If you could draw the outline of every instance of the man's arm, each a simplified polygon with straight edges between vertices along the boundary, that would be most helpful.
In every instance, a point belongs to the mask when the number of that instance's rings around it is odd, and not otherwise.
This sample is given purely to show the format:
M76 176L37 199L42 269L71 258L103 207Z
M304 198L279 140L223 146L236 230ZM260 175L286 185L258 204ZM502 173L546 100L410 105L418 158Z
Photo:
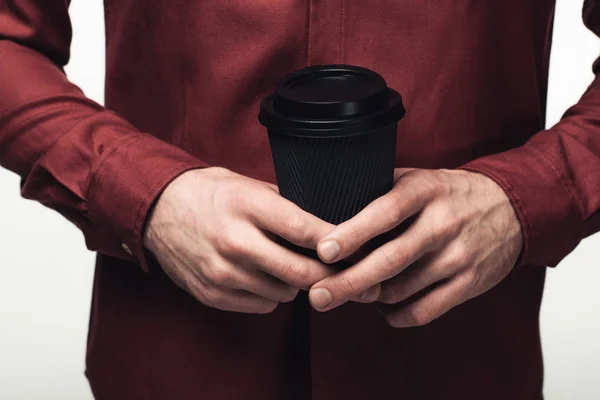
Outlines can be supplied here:
M68 61L71 36L71 29L66 2L62 0L11 0L0 2L0 165L19 174L22 179L22 196L35 200L59 212L78 226L84 234L89 249L125 259L138 260L146 268L141 237L141 232L148 210L165 186L184 171L207 165L182 150L136 129L119 116L103 108L84 96L80 89L68 81L62 69Z
M280 303L293 300L301 287L305 289L331 274L331 269L319 262L288 250L270 239L275 235L299 246L315 249L318 241L332 226L305 212L279 195L275 187L220 168L209 167L180 149L139 131L118 116L87 99L80 90L67 80L62 70L68 59L71 32L65 0L9 0L0 3L0 164L22 176L22 194L56 210L72 221L83 231L89 248L120 258L140 261L142 268L147 270L143 247L152 252L167 275L178 285L206 305L223 310L250 313L269 313Z
M529 264L555 266L584 238L600 230L600 58L593 67L596 77L579 102L567 111L560 122L550 129L537 134L523 146L506 152L481 158L467 164L464 168L471 171L483 173L494 180L503 188L510 198L523 228L524 246L520 264ZM586 26L596 34L600 36L600 0L585 0L583 15Z
M437 318L452 308L493 288L508 275L516 263L554 266L584 238L600 229L600 59L593 65L596 78L578 104L571 108L554 128L535 134L524 146L469 162L461 170L398 170L396 183L391 191L373 202L352 219L337 226L322 239L318 246L320 258L326 262L334 262L353 254L371 239L392 230L413 215L415 220L404 232L370 253L351 267L314 285L310 292L310 301L317 310L329 311L362 292L364 301L380 300L382 313L393 327L421 326ZM584 17L587 27L600 35L600 1L585 0Z

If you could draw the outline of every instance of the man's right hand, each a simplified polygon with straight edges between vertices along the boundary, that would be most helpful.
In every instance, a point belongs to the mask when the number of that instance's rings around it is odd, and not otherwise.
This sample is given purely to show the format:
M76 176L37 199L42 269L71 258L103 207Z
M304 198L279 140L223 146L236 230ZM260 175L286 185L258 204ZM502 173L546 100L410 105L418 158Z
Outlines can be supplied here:
M222 168L209 168L186 172L172 182L160 196L147 222L144 237L144 246L153 253L168 276L178 285L206 305L223 310L250 313L270 313L280 303L292 301L301 289L307 289L334 272L331 268L320 262L296 253L274 242L270 237L277 235L298 246L314 249L321 238L331 230L333 226L304 211L279 195L275 186L243 176Z

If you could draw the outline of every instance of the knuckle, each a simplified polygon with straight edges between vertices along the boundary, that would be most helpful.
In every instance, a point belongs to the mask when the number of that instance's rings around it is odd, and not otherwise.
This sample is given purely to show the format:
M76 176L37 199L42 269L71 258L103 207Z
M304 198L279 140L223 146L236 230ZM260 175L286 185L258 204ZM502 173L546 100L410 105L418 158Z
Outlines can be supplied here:
M455 272L461 268L462 264L458 259L454 258L446 259L435 266L435 272L443 276L447 276Z
M308 222L306 217L302 215L295 215L293 216L287 216L283 217L281 222L284 227L286 232L289 234L290 238L294 238L300 243L305 243L308 238Z
M275 311L278 306L278 303L274 302L269 302L259 307L258 312L258 313L265 314L269 314Z
M419 204L421 205L426 203L425 199L428 198L431 191L430 186L427 182L425 182L420 186L420 190L412 192L410 196L410 202L415 204Z
M425 282L419 273L404 279L398 279L391 284L383 284L379 300L384 303L389 304L395 304L400 302L409 297L417 291L415 288L420 288L426 286Z
M236 185L224 184L223 183L216 186L214 194L214 200L220 204L229 205L231 204L233 199L237 196L237 189ZM219 174L219 171L216 172Z
M400 201L399 195L396 192L392 191L385 196L380 198L378 202L378 207L380 212L385 215L394 220L397 220L401 218L399 205Z
M210 168L211 171L218 175L226 175L231 174L231 171L223 167L217 166L215 166Z
M354 295L358 293L359 292L357 288L358 286L356 280L351 276L345 275L340 278L340 287L342 291L345 295Z
M220 308L224 306L224 300L222 295L218 289L212 288L207 288L202 291L202 302L209 306L216 308Z
M456 221L456 216L449 205L445 202L442 202L434 208L435 215L435 219L439 222L438 229L440 229L444 232L450 233L457 226Z
M396 267L401 265L406 256L406 252L402 250L402 248L398 246L391 247L382 247L381 250L387 266L392 269Z
M286 225L288 229L293 231L302 232L306 231L307 225L307 221L305 216L301 215L295 215L287 218L286 219Z
M442 246L445 241L450 235L450 230L445 224L441 224L432 230L429 236L428 240L426 240L426 248L431 249L436 249Z
M303 288L307 288L316 282L311 282L311 276L309 272L309 268L303 264L290 264L285 268L286 274L286 282L290 285L294 287Z
M363 234L361 230L354 224L349 222L347 226L348 230L348 239L346 239L346 242L351 245L363 243Z
M430 285L436 279L434 273L435 271L429 271L426 267L423 269L418 269L415 271L409 272L405 279L401 281L403 285L398 285L399 288L412 289L424 289ZM420 268L417 265L416 268Z
M222 179L228 177L234 176L235 174L231 171L223 167L215 166L216 167L211 167L204 170L204 172L210 172L210 176L217 179Z
M384 317L388 324L393 328L398 328L400 327L398 319L392 314L386 314Z
M431 171L431 180L434 184L434 189L436 194L445 195L450 195L452 192L452 188L451 181L449 178L449 174L447 170L440 170L436 171Z
M422 326L427 324L432 321L432 317L429 311L423 307L415 306L411 306L406 311L406 319L408 323L412 326Z
M462 244L455 244L451 252L448 257L447 263L454 269L462 267L470 262L470 255L468 250L466 246Z
M225 233L221 235L216 238L216 246L220 253L227 255L237 255L245 253L245 245L239 240L235 239L236 236L233 231L232 233Z
M383 286L380 294L379 301L385 304L393 304L399 302L399 292L396 285L392 285L394 286Z
M399 314L395 312L390 312L392 313L385 313L384 317L389 325L393 328L401 328L406 327L406 322L401 318Z
M474 268L465 273L466 286L468 291L474 290L478 287L481 280L481 273L479 269L478 268Z
M431 247L437 244L445 243L449 240L457 235L459 227L455 222L453 216L451 216L449 212L445 210L436 210L432 216L431 221L437 221L430 231L428 243Z
M441 188L439 175L438 171L432 170L420 170L415 172L413 176L415 180L418 180L419 186L423 195L438 194Z
M211 268L207 269L204 273L206 279L212 284L216 286L230 286L233 281L233 276L231 272L227 267L220 265L213 265Z
M447 276L463 270L468 263L468 260L466 259L466 255L462 253L462 250L457 249L453 249L450 252L443 255L443 258L435 261L432 269L438 274L445 276Z
M240 211L249 209L252 196L248 196L246 188L242 185L238 184L229 184L224 186L221 197L221 202L227 209L240 212Z
M236 202L240 200L243 200L245 197L242 190L240 185L235 185L231 184L226 186L225 196L231 201L235 201Z
M286 292L282 294L281 298L281 302L285 303L293 301L297 296L299 293L299 289L291 287L286 291Z

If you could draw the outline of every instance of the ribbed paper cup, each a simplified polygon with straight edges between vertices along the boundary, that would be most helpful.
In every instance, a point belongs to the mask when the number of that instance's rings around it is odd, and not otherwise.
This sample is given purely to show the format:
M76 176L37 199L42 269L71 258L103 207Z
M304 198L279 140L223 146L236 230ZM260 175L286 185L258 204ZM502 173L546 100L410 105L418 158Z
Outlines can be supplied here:
M278 185L281 195L316 216L333 224L338 224L351 218L371 202L392 189L395 158L397 124L405 113L400 95L388 87L384 79L373 71L363 68L345 65L330 65L309 67L292 73L281 80L273 93L262 101L259 120L268 130Z

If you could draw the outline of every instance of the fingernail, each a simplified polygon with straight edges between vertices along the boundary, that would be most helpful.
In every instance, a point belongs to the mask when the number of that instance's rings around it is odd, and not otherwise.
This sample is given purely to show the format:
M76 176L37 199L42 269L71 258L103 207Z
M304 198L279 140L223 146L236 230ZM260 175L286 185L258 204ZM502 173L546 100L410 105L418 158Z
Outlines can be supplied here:
M319 252L323 261L330 262L336 259L340 253L341 249L337 241L333 240L328 240L324 242L319 246Z
M321 309L325 308L330 305L333 300L332 294L326 289L322 288L318 288L310 291L310 300L312 305L317 309Z
M379 285L371 287L360 294L359 297L360 300L366 302L372 302L376 300L379 295Z

